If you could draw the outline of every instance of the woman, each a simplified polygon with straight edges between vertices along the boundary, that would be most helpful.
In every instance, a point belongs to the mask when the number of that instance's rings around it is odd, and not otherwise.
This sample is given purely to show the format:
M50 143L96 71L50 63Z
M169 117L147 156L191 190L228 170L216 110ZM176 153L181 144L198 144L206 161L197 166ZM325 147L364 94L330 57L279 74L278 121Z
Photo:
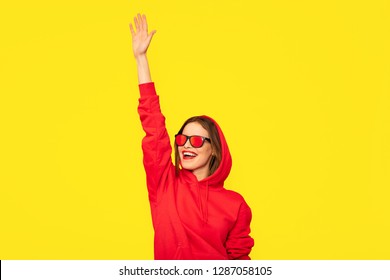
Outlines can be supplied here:
M230 172L232 161L225 138L218 124L208 116L199 116L188 119L183 125L175 137L175 166L171 160L172 149L165 125L165 119L160 110L159 100L152 82L146 53L152 38L156 31L149 32L145 15L138 14L134 19L135 29L130 23L130 29L132 37L133 51L137 65L140 96L138 110L143 128L146 133L142 143L149 198L155 235L154 242L154 249L155 259L250 259L249 254L254 244L253 240L249 235L250 231L251 211L242 196L235 192L224 189L224 182Z

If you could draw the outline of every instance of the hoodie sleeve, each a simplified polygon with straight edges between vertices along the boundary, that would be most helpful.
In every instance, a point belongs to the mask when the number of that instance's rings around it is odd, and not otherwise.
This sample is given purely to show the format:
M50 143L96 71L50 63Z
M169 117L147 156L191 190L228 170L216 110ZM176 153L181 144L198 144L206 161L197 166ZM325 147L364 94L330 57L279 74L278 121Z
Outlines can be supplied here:
M244 201L240 207L236 223L232 229L229 233L226 243L226 248L229 259L246 260L250 260L249 254L251 250L254 245L254 240L249 236L250 230L250 224L252 217L251 211L248 205Z
M175 171L171 158L171 154L172 150L168 133L167 132L165 124L165 118L161 112L158 95L156 93L153 81L152 82L139 85L140 95L138 111L143 129L146 134L142 140L143 158L143 162L146 174L149 199L152 206L157 204L158 199L158 195L167 185L166 183L170 173Z

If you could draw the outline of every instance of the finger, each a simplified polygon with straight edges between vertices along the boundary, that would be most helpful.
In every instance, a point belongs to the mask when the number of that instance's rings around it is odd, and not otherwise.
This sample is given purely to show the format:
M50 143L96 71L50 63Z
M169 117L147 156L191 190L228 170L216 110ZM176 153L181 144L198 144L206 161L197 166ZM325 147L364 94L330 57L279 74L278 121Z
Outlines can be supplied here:
M138 19L137 17L139 24L140 30L144 30L144 28L141 15L139 14L137 15Z
M133 27L131 23L129 26L130 26L130 29L132 37L136 36L135 35L135 32Z
M144 15L142 16L143 22L143 24L146 31L148 31L148 26L147 22L146 15Z
M136 17L134 17L134 21L137 33L138 32L140 32L138 31L140 30L139 23Z

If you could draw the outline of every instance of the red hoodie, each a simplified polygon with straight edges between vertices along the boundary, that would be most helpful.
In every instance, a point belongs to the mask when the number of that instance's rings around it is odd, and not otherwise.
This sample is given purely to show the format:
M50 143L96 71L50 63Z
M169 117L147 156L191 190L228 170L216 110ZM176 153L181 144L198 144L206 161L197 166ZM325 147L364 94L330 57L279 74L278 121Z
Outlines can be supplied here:
M148 192L155 234L154 243L154 254L156 259L250 259L249 254L254 244L253 240L249 235L250 231L251 211L242 196L237 193L224 188L224 182L230 172L232 160L225 138L218 124L210 118L215 124L218 130L222 148L222 159L219 167L212 175L200 181L189 170L181 169L179 175L175 175L175 168L171 158L172 149L165 125L165 119L160 110L159 98L156 93L154 83L139 84L140 94L138 112L146 135L143 139L142 144Z

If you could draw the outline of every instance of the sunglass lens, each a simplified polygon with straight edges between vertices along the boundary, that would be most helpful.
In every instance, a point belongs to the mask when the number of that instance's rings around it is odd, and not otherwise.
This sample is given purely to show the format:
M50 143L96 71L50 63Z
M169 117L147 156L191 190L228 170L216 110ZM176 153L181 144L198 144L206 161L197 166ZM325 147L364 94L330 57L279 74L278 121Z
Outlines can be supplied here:
M177 134L175 140L177 145L179 146L183 146L186 142L187 140L186 136L185 136L181 134L178 135Z
M198 136L192 136L190 139L191 145L196 148L199 147L201 147L203 143L203 141L202 137Z

